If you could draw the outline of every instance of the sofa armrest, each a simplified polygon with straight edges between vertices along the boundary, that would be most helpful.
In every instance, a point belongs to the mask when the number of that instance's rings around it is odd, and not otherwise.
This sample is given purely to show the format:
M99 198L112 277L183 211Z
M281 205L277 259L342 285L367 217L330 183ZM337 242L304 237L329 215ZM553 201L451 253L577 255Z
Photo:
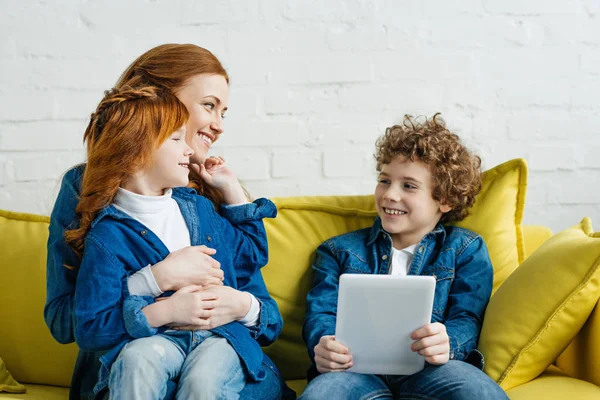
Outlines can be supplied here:
M523 233L525 245L525 259L529 257L536 249L553 235L553 232L549 228L545 226L535 225L523 225Z
M579 333L567 348L558 358L555 363L558 367L571 376L577 378L582 379L600 386L600 355L600 300Z

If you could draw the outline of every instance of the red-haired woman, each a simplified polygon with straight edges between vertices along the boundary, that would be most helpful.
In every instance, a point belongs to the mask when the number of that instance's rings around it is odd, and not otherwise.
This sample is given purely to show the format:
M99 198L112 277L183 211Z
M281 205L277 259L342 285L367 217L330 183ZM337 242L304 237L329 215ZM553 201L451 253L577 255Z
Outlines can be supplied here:
M219 186L219 182L205 182L200 175L207 177L205 164L209 147L223 134L223 118L228 102L228 75L216 57L206 49L190 44L168 44L153 48L135 60L123 74L115 86L117 90L127 87L137 89L147 86L153 86L172 92L184 104L189 114L186 126L187 142L195 153L191 157L190 184L200 194L210 200L217 210L222 204L235 204L241 195L239 186ZM75 342L74 317L74 297L80 260L76 253L67 244L64 237L65 231L80 226L80 215L76 212L85 165L79 165L66 173L51 216L47 268L47 299L44 313L46 322L56 340L62 343ZM162 261L146 266L127 278L127 288L131 294L155 297L166 291L176 291L188 285L214 286L222 281L223 273L214 257L215 251L209 246L188 246L172 252ZM94 398L93 390L101 364L97 353L81 350L76 364L71 387L71 398ZM241 393L242 398L276 399L281 397L284 385L275 366L269 358L264 355L259 380L249 380ZM219 304L211 310L213 326L221 326L240 319L241 312L248 310L248 294L238 290L229 290L219 294ZM266 328L280 317L276 303L259 303L260 311L257 326L251 330L251 335L259 340ZM183 329L194 330L206 327L189 325ZM171 380L170 389L175 386Z

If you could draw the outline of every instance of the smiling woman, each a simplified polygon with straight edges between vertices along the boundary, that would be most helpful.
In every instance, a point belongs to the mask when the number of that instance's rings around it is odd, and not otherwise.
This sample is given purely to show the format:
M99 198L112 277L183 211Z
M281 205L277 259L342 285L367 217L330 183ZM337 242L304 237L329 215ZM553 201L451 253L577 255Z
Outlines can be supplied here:
M198 240L190 242L186 246L164 247L164 256L138 266L127 277L123 292L134 298L152 299L168 291L173 291L178 299L189 298L188 309L194 305L200 318L179 324L179 332L191 331L203 336L207 329L218 331L222 327L235 321L241 322L233 325L250 331L249 338L256 343L257 352L252 360L253 369L244 369L244 385L239 394L241 398L279 399L284 385L273 362L260 351L259 345L268 345L277 337L281 329L281 316L276 304L266 291L257 264L240 283L223 287L223 281L232 282L224 272L223 256L231 252L235 257L236 249L219 250L219 255ZM116 92L128 88L135 90L151 86L174 94L185 107L189 116L185 125L185 131L175 131L168 141L180 141L185 137L189 151L177 155L176 164L184 168L189 156L189 184L215 208L225 205L229 217L252 214L229 210L227 204L239 204L243 210L254 205L249 204L233 172L227 168L222 159L207 156L211 146L224 133L223 120L228 104L228 75L217 58L206 49L190 44L166 44L151 49L136 59L121 76L115 87ZM82 191L82 181L86 168L84 164L74 167L65 174L51 217L48 245L47 274L47 296L44 314L46 322L55 339L63 344L86 339L77 336L75 327L82 317L73 314L79 300L76 294L82 258L65 241L65 231L81 226L81 212L77 208L80 197L87 197ZM105 375L99 375L100 367L108 361L99 357L105 352L80 350L71 385L71 398L91 399L103 394L101 382ZM165 307L166 301L156 302L136 314L137 322L143 321L156 327L175 321L160 321L166 314L151 312ZM127 379L141 379L133 385L139 388L148 386L148 375L138 370ZM177 384L169 379L160 398L168 398L178 392ZM120 192L127 186L134 194L143 180L131 180L120 185ZM201 301L193 300L189 289L201 286L205 288L200 293ZM176 174L164 178L170 181L176 175L183 185L187 179ZM178 234L187 234L187 225L182 223ZM154 237L144 233L150 230L142 229L142 236L149 240ZM157 174L166 172L157 163ZM92 195L97 188L88 185L88 190ZM131 340L137 336L131 331L127 331ZM90 136L86 130L85 140L90 143ZM216 303L212 300L216 297L220 300ZM199 235L191 232L192 238ZM172 380L177 374L168 376Z

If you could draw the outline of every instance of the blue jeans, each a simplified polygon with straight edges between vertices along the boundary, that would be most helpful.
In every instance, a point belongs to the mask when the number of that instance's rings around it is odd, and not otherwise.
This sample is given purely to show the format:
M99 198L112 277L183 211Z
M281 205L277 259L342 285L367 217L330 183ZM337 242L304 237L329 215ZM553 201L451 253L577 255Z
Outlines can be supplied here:
M319 375L311 381L302 395L299 399L307 400L316 399L339 400L404 399L431 399L460 400L483 399L487 400L508 399L505 393L495 382L479 369L465 362L452 360L440 367L427 364L423 370L412 375L372 375L347 372L331 372Z
M195 331L193 332L170 332L132 341L123 348L111 369L109 381L110 399L118 400L123 399L163 399L167 393L168 382L178 377L176 399L238 399L241 391L246 383L245 375L239 357L231 345L224 338L212 335L211 331Z

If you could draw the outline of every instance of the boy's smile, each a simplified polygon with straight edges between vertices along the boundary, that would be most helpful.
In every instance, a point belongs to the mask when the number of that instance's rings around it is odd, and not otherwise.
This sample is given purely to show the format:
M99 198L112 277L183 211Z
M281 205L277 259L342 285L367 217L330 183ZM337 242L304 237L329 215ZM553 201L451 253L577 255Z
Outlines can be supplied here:
M416 244L429 232L433 230L444 213L450 211L450 207L441 204L432 198L432 180L431 173L427 165L419 161L410 161L405 156L398 155L388 164L383 165L379 175L375 193L376 208L382 223L383 229L391 235L394 248L401 249Z

